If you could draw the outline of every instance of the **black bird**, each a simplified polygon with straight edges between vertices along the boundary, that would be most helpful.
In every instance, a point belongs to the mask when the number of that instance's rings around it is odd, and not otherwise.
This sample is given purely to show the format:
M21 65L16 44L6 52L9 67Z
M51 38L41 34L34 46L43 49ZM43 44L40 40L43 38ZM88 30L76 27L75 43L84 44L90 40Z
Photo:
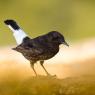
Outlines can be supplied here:
M33 39L28 36L18 25L14 20L5 20L4 23L9 26L9 27L13 32L13 34L15 38L18 45L17 47L13 48L13 50L15 50L21 53L22 53L23 56L30 61L31 66L35 74L37 75L37 74L34 68L34 64L38 61L40 61L40 63L43 68L47 74L48 75L50 75L47 71L43 65L44 64L44 60L47 60L53 57L57 54L59 50L59 46L60 44L64 44L68 46L69 46L65 40L63 35L57 31L52 31L44 35L36 37L37 38L33 38Z

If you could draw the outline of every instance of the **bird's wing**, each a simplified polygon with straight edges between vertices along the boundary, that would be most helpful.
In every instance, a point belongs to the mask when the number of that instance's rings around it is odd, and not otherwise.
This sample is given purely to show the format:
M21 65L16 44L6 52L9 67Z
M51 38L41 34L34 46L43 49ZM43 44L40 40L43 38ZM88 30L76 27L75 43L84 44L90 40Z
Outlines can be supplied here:
M32 56L36 56L34 57L41 55L43 52L44 54L44 50L39 44L35 43L37 44L33 44L32 42L30 43L26 43L28 44L24 46L25 53L26 51L28 55L28 53Z
M33 48L26 47L24 52L25 52L30 55L34 57L38 56L42 54L43 54L43 49L39 48L31 47Z

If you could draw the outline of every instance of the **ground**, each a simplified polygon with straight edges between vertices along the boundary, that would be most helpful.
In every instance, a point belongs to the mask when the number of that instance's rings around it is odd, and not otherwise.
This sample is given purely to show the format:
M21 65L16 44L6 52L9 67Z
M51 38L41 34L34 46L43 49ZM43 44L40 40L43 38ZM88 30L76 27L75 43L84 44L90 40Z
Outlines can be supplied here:
M95 76L84 76L76 77L61 79L56 78L58 77L43 76L39 76L37 77L31 77L25 80L21 81L17 81L16 79L12 80L8 80L5 82L0 83L1 87L0 85L0 95L95 95Z

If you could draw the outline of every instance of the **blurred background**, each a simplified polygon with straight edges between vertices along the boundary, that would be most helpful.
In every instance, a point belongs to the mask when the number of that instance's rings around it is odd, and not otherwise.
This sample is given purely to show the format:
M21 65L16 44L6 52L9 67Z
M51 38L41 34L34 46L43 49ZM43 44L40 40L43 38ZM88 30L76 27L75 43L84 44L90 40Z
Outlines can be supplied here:
M33 94L26 94L31 92L33 92L31 88L40 90L38 89L36 84L40 85L39 84L39 83L44 81L47 85L51 84L55 81L53 80L49 84L49 79L51 80L51 78L46 79L46 81L42 78L38 81L37 81L35 76L34 80L32 79L31 78L29 82L27 79L34 75L33 71L31 68L29 61L24 58L21 54L11 49L12 48L16 46L16 43L11 31L4 23L4 20L9 19L14 19L20 26L29 36L33 38L38 36L44 34L48 33L49 31L56 30L63 34L64 35L66 40L70 46L69 47L63 46L61 44L59 53L54 57L49 60L45 61L45 66L48 72L52 75L57 75L57 76L56 80L58 78L66 79L67 80L61 83L63 85L71 82L71 86L66 85L70 94L74 92L72 89L73 89L72 85L73 83L73 86L75 81L75 89L79 91L78 86L83 91L84 89L87 94L86 95L88 95L88 91L90 91L90 95L95 95L95 4L95 0L0 0L0 95L35 95ZM24 87L17 84L23 84L24 86L24 83L28 84L25 87L29 87L27 89L21 90L28 93L17 94L13 94L18 90L15 88L20 88ZM45 77L45 73L39 64L38 63L34 65L37 72L40 75L44 75ZM74 78L74 81L71 81L72 76L73 77L80 77L77 79L82 80L80 83ZM89 86L82 86L79 84L83 84L84 82L85 84L89 83ZM45 87L46 86L41 83L42 84L40 88L44 89ZM80 78L84 76L87 83ZM59 95L58 93L56 94L47 94L50 95ZM92 85L93 87L93 92L94 94L91 94L92 90ZM73 94L76 95L84 95L86 94ZM86 91L85 87L90 87ZM70 80L68 81L67 77L68 78L69 76ZM30 87L33 86L30 84L34 84L34 87ZM48 95L46 94L39 94L42 95ZM55 88L55 86L53 83L53 87ZM76 82L79 83L77 86ZM88 82L88 78L89 80L91 82ZM50 89L46 91L50 91ZM42 92L45 90L41 90ZM35 89L34 92L36 92ZM58 82L59 83L60 79ZM33 81L32 83L30 82ZM62 95L64 94L59 94Z
M7 77L6 74L11 74L11 72L13 72L12 74L15 75L19 73L19 77L23 77L28 75L31 76L31 71L33 75L33 72L30 67L29 61L28 61L19 53L10 49L17 45L16 44L15 40L12 35L12 33L8 27L4 24L4 20L9 19L13 19L17 21L17 22L21 27L29 36L33 38L38 36L50 32L48 31L56 30L62 33L65 37L70 46L69 48L65 47L62 46L59 53L53 58L48 61L44 62L46 63L45 65L48 70L51 74L56 74L61 78L62 78L73 75L88 74L93 74L95 70L95 19L95 0L38 0L0 0L0 68L1 76L3 73L3 77ZM44 75L45 73L38 66L36 70L38 70L38 73ZM50 64L50 63L54 63L55 64ZM5 71L5 76L4 74ZM23 74L26 73L28 74Z
M95 1L93 0L45 0L39 0L41 1L35 0L0 0L0 46L6 45L7 46L15 44L15 41L12 35L12 33L8 28L3 22L4 20L9 19L15 19L25 32L26 32L32 37L36 37L36 36L44 34L50 31L55 30L59 31L65 35L65 38L71 42L82 40L86 38L93 38L95 35Z

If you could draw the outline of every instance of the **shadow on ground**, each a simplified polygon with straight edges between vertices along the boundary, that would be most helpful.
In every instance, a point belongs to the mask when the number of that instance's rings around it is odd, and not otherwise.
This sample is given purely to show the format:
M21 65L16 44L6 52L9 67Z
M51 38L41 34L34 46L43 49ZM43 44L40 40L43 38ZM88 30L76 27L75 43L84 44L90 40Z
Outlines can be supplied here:
M59 79L56 77L49 77L45 76L31 77L30 78L23 80L25 81L17 81L15 78L13 81L13 78L11 82L11 80L8 80L5 82L0 83L0 95L95 95L95 76L91 76L91 75L89 76L84 76L69 78L63 79Z

